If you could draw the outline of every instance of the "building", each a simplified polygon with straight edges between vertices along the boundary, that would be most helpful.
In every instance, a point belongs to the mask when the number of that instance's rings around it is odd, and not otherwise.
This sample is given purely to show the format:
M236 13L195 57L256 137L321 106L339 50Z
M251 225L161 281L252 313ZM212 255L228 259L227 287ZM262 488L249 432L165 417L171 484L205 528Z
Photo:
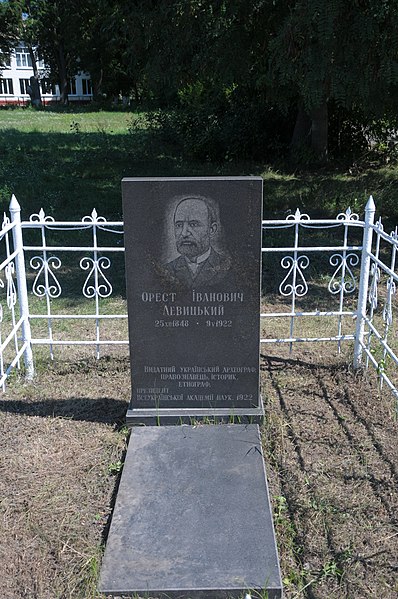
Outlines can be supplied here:
M0 106L15 105L26 105L31 100L27 91L30 78L33 74L32 62L28 49L22 41L13 51L9 62L2 69L0 73ZM92 88L90 76L86 73L80 73L69 80L69 101L88 102L92 100ZM48 76L48 70L42 60L37 61L40 81L40 88L42 99L44 105L60 101L60 91L58 86L51 82Z

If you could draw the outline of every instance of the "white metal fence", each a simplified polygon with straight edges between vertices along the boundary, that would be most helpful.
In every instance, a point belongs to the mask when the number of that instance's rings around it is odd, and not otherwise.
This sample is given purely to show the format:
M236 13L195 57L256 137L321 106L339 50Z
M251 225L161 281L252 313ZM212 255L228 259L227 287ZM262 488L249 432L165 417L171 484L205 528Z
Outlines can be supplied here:
M396 260L398 241L397 229L388 235L384 230L381 220L374 224L375 204L370 197L363 220L349 210L333 219L313 219L297 211L283 220L263 220L263 272L262 345L288 343L291 349L296 342L335 342L339 348L344 341L352 341L354 367L373 365L377 370L381 383L385 382L398 400L396 367L398 342L394 300L398 277ZM103 345L128 345L126 325L127 316L125 300L123 246L123 222L108 222L94 211L79 221L56 221L42 211L21 222L19 202L13 197L10 206L10 217L4 216L0 240L0 384L3 388L7 378L23 357L27 376L31 378L34 373L32 348L48 345L50 357L54 356L55 346L93 345L98 358ZM307 323L311 323L309 336L305 332Z

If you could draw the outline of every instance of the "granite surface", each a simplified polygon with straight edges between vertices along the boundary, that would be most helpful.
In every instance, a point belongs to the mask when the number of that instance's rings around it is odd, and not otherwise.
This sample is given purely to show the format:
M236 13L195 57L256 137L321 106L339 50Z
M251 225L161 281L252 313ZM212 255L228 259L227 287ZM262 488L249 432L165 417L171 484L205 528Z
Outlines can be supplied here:
M268 599L281 598L281 581L258 425L210 425L165 427L136 427L132 430L102 567L99 589L106 594L116 596L147 593L151 597L170 597L184 599L238 597L246 590L268 589Z
M262 179L257 177L216 177L212 178L186 178L124 179L122 183L125 236L125 249L132 387L131 409L203 409L226 408L232 412L235 408L246 408L249 415L260 407L259 378L260 293Z

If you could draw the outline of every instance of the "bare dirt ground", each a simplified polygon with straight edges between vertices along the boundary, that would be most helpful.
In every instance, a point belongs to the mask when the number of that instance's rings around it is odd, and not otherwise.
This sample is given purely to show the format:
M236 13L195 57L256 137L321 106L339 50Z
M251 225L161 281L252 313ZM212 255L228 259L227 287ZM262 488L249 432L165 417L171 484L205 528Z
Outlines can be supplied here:
M302 351L294 356L268 355L263 357L263 381L267 418L264 428L264 441L275 519L286 597L307 597L311 599L357 599L379 597L391 599L398 596L398 475L397 426L392 398L387 390L380 394L371 371L368 378L353 374L344 358L330 358L330 349L324 354L319 350Z
M273 348L272 354L262 352L262 379L266 416L263 432L264 447L286 598L333 599L396 598L398 594L398 429L392 397L386 389L379 393L372 371L367 377L355 375L347 365L347 356L334 356L331 349L316 348L299 348L291 355L283 348ZM0 399L0 593L2 599L86 599L98 597L95 590L104 545L126 445L127 432L123 425L130 387L128 357L115 352L113 356L96 361L91 357L75 359L63 356L49 366L42 363L34 383L27 384L15 379Z

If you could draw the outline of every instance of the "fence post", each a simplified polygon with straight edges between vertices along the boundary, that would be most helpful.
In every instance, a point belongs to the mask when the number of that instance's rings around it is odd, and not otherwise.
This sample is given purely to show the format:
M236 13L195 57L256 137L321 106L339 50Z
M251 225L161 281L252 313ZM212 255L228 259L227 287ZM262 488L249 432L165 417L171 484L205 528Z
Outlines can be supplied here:
M21 208L14 194L9 205L11 223L15 224L12 230L14 246L14 251L16 251L15 263L20 314L23 319L22 326L22 339L23 343L27 342L27 346L24 353L24 360L27 380L32 380L34 375L34 369L32 348L31 341L31 331L29 319L29 309L25 265L22 234L21 219Z
M357 309L357 315L354 350L354 358L353 363L354 369L359 369L361 365L362 355L362 345L364 337L366 310L370 271L370 255L372 247L372 241L373 231L372 226L374 222L374 218L376 207L372 196L370 196L365 208L365 216L362 249L361 267L360 274L359 289Z

